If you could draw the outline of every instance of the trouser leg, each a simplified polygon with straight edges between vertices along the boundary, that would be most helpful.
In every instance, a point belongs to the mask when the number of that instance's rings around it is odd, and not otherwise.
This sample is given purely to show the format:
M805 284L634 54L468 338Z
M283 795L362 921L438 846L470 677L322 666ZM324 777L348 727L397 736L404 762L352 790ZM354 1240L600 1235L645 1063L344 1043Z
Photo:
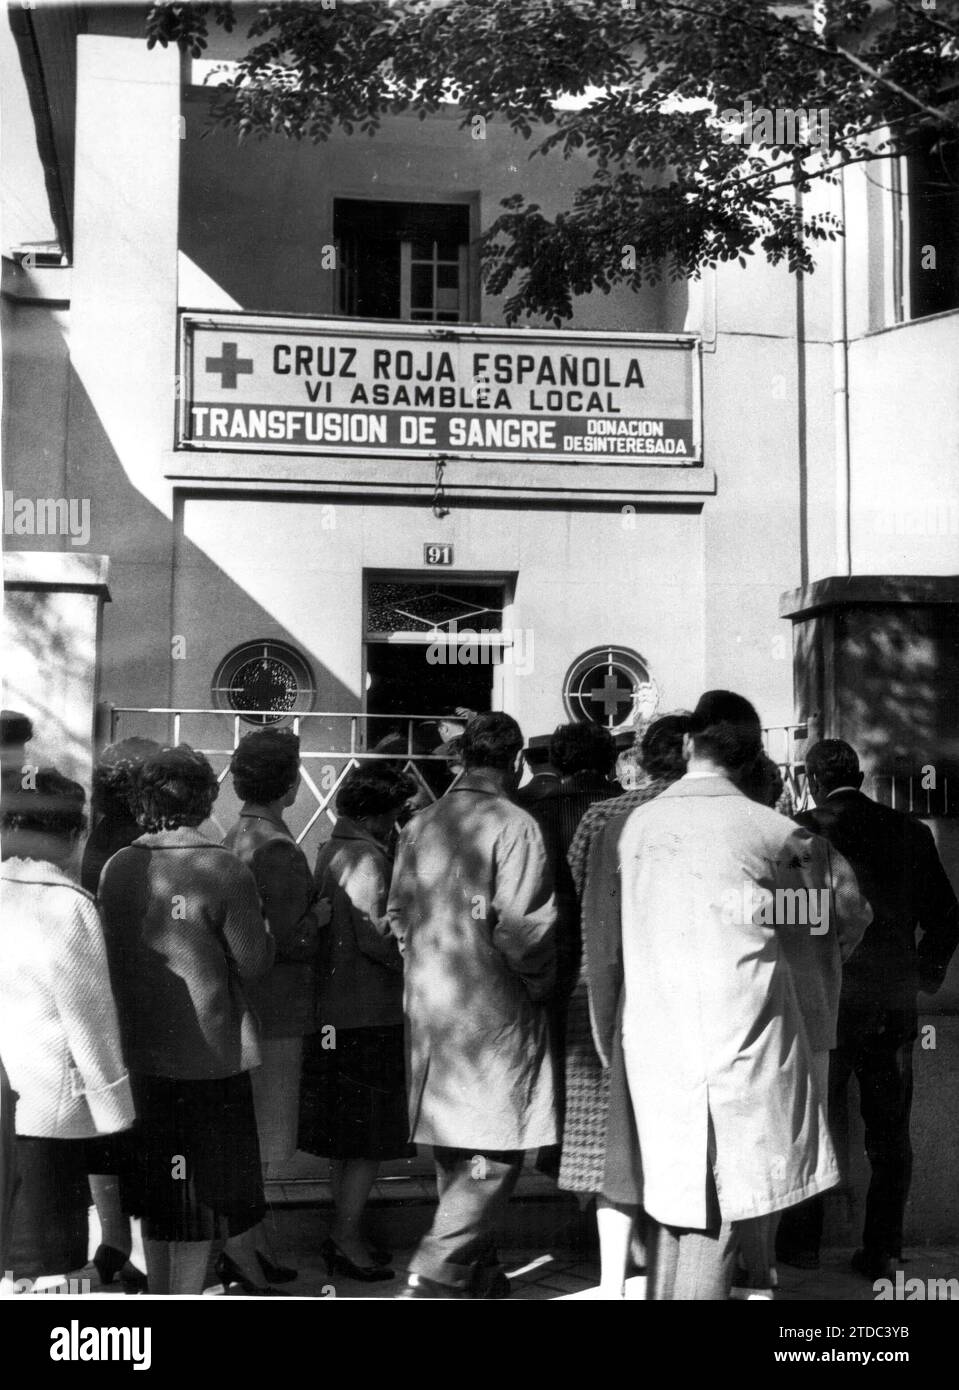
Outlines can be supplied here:
M866 1041L860 1052L856 1069L860 1090L860 1102L865 1131L865 1145L872 1171L867 1195L863 1239L863 1247L868 1256L901 1258L904 1213L911 1179L912 1157L909 1129L913 1085L912 1066L912 1040L895 1046L880 1033Z
M708 1179L707 1219L710 1225L705 1229L693 1230L665 1226L647 1217L647 1298L656 1301L723 1301L729 1298L738 1252L736 1224L721 1219L714 1183L710 1172ZM753 1222L736 1223L741 1228L752 1228ZM767 1231L763 1225L763 1240ZM747 1239L753 1234L747 1229Z
M821 1245L824 1215L824 1204L821 1196L816 1196L782 1212L776 1239L777 1258L786 1263L790 1263L792 1258L818 1257Z
M745 1271L743 1286L752 1289L767 1289L771 1287L772 1244L778 1217L776 1213L733 1223L738 1255Z
M649 1297L657 1301L723 1301L729 1298L737 1252L737 1237L732 1223L724 1222L719 1227L708 1230L686 1230L658 1225L651 1227L649 1246Z
M471 1286L480 1267L487 1269L496 1263L494 1240L495 1232L519 1177L524 1157L523 1151L497 1153L438 1148L434 1152L438 1178L439 1200L430 1232L422 1239L410 1265L410 1272L463 1291Z
M679 1243L680 1231L649 1219L647 1227L647 1301L670 1301L674 1296L679 1256Z

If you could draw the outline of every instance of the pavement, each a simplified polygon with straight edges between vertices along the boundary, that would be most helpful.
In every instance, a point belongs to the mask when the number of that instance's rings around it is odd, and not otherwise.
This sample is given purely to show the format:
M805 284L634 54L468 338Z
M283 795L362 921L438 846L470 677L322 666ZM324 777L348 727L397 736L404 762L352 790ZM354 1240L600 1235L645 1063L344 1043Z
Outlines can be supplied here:
M539 1251L506 1251L502 1257L512 1285L510 1301L577 1300L597 1299L598 1262L558 1251ZM831 1250L824 1252L820 1271L802 1271L781 1265L775 1302L875 1301L877 1295L872 1285L849 1269L850 1250ZM397 1275L392 1281L370 1284L329 1277L316 1250L281 1248L277 1255L300 1269L296 1282L282 1287L292 1298L393 1299L405 1282L407 1265L413 1250L396 1252L393 1265ZM909 1249L901 1266L904 1281L922 1280L925 1290L932 1286L946 1292L920 1295L959 1298L959 1245L933 1249ZM117 1287L101 1288L92 1264L67 1276L74 1283L71 1292L80 1292L93 1297L118 1297ZM645 1278L637 1276L627 1281L626 1300L645 1299ZM204 1291L207 1297L242 1296L235 1292L226 1296L219 1284L212 1284ZM36 1293L53 1292L54 1278L37 1281ZM926 1285L928 1280L953 1280L951 1287ZM906 1284L906 1298L918 1286Z
M384 1166L367 1210L377 1240L393 1249L393 1280L369 1284L329 1276L318 1253L331 1223L330 1183L304 1157L267 1184L277 1259L300 1270L297 1280L281 1289L292 1298L393 1299L405 1283L416 1240L429 1224L436 1201L435 1177L423 1155ZM567 1195L557 1194L553 1180L533 1170L525 1170L511 1202L508 1223L513 1239L501 1256L511 1283L510 1301L596 1300L599 1277L592 1220L578 1216L577 1204ZM851 1248L825 1248L819 1271L802 1270L780 1265L774 1302L875 1301L878 1290L850 1269ZM890 1291L901 1298L959 1298L959 1243L907 1248L901 1268L901 1288ZM101 1287L93 1265L66 1274L64 1292L102 1298L131 1296L117 1286ZM627 1280L626 1300L645 1300L646 1279L641 1274ZM235 1287L227 1294L213 1279L212 1269L204 1297L243 1297ZM99 1221L91 1206L88 1250L92 1254L99 1242ZM134 1222L133 1263L145 1268L138 1223ZM58 1279L52 1277L36 1281L35 1292L53 1292ZM0 1278L0 1295L11 1294L9 1282ZM950 1286L927 1281L953 1281Z

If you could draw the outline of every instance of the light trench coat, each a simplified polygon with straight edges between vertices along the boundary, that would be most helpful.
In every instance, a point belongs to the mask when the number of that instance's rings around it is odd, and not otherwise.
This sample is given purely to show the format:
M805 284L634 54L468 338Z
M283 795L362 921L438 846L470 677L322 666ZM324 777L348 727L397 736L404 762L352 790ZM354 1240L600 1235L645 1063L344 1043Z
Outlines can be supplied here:
M480 771L472 771L436 804L417 813L400 835L387 912L404 956L404 1004L407 1022L411 1137L416 1143L481 1151L528 1150L555 1143L558 1138L553 1068L548 1039L546 999L554 986L556 909L541 832L531 816L504 796Z
M750 801L724 776L687 777L630 814L620 841L625 989L623 1044L642 1157L645 1209L661 1224L686 1228L707 1228L707 1177L711 1166L723 1220L743 1220L782 1210L835 1185L840 1178L827 1127L825 1100L813 1078L812 1051L781 937L786 932L810 932L810 924L745 919L736 905L777 889L830 891L822 842L774 811ZM828 932L840 930L837 916L851 911L860 935L870 911L845 876L843 902L829 900Z

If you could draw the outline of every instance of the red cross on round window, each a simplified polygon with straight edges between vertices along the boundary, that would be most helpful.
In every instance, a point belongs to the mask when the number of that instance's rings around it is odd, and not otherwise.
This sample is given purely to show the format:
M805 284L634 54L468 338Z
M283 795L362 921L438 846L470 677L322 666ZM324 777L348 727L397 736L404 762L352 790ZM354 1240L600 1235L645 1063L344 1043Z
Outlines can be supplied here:
M612 646L602 646L591 649L571 664L564 681L563 696L566 712L574 721L599 723L613 732L632 727L638 717L647 718L654 712L658 701L658 692L641 657L631 649Z

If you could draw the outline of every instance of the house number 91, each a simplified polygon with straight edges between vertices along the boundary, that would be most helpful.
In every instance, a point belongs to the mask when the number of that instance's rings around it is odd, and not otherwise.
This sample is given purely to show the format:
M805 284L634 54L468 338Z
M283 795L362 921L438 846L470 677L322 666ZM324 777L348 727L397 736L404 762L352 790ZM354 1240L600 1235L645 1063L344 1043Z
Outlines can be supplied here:
M424 563L429 566L448 566L453 564L453 546L449 544L424 544Z

